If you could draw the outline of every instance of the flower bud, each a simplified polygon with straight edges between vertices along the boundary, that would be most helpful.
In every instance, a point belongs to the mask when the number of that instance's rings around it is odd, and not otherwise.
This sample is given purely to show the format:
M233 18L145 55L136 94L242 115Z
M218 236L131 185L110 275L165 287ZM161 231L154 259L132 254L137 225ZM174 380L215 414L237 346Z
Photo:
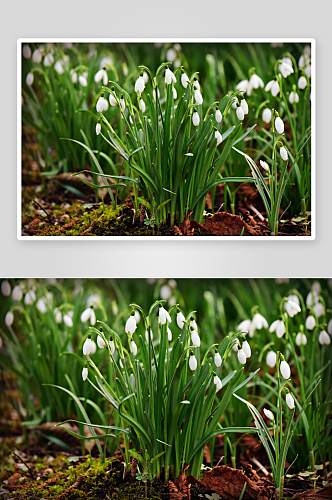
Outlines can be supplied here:
M189 80L188 75L187 77L186 73L182 73L181 78L181 83L184 88L187 88Z
M203 99L202 95L199 90L195 90L194 94L195 100L198 105L201 105L203 103Z
M266 415L267 418L273 421L274 419L274 417L271 411L265 408L263 410L265 415Z
M242 364L245 364L246 362L246 355L243 349L239 349L237 354L239 362Z
M284 132L284 124L281 118L279 117L278 116L275 120L275 127L278 133L281 134Z
M236 112L236 114L239 120L243 120L244 118L244 113L242 108L241 107L237 107Z
M331 341L330 337L326 331L321 331L318 338L320 344L323 345L329 345Z
M217 147L222 141L222 137L221 133L217 130L215 132L215 137L217 140Z
M185 318L182 312L180 310L177 314L177 319L176 317L177 324L180 329L182 329L184 325Z
M96 135L99 135L101 131L101 124L98 122L96 125Z
M289 393L287 393L286 396L286 401L287 405L291 410L294 409L295 405L293 396Z
M248 341L244 341L242 344L242 349L245 354L246 358L250 358L251 356L251 349L249 344Z
M26 82L27 86L31 86L32 85L34 80L34 76L32 72L29 72L26 77Z
M216 121L219 123L221 123L222 119L222 114L220 110L218 110L220 109L216 110L215 117Z
M281 375L282 375L285 380L286 378L286 380L290 378L291 373L289 365L284 359L280 364L280 369Z
M81 85L81 86L86 87L87 85L87 79L82 75L80 75L78 79L78 80Z
M276 363L277 355L274 351L269 351L267 354L266 358L266 362L268 366L272 368L275 367Z
M10 283L6 280L1 282L1 291L2 295L9 297L11 293L11 288Z
M331 318L328 324L327 330L330 335L332 335L332 320Z
M286 161L288 160L288 154L286 149L284 146L280 148L280 154L283 160Z
M135 92L139 92L141 94L144 90L145 86L145 82L143 76L138 76L140 77L136 80L135 87Z
M248 105L245 99L242 99L240 105L244 113L244 114L248 114L249 110Z
M316 321L314 317L315 316L309 315L306 319L305 326L307 330L312 330L314 329L316 325Z
M8 311L5 317L5 322L6 326L10 327L13 324L14 320L14 315L12 311Z
M31 50L30 46L26 44L26 45L23 46L23 51L22 49L23 57L26 59L30 59L31 55Z
M272 111L268 108L263 109L262 118L265 123L270 123L272 115Z
M82 376L84 382L87 379L88 375L88 368L86 367L84 367L82 371Z
M192 118L193 124L194 126L198 126L200 121L200 118L198 113L196 112L194 112Z
M260 164L263 169L267 171L269 171L269 166L265 161L261 160L260 159Z
M191 330L191 338L192 342L195 347L200 347L200 338L196 330Z
M32 59L34 63L40 63L42 59L42 55L39 49L37 49L33 52Z
M302 90L307 86L307 80L305 76L301 76L298 81L298 88Z
M83 345L83 355L90 355L93 348L92 346L92 342L91 338L88 337L85 341Z
M66 313L63 317L63 321L64 323L67 327L71 327L73 326L73 322L71 317L67 314Z
M115 351L115 344L113 340L111 340L109 341L109 345L111 352L111 354L114 355Z
M214 383L216 386L216 392L218 392L222 387L222 382L218 376L215 376L214 379Z
M189 367L191 371L195 371L197 367L197 361L195 356L193 355L191 355L189 359Z
M135 315L133 313L128 319L125 326L125 332L128 333L133 334L135 331L137 326L136 323Z
M26 293L24 301L26 305L32 305L36 300L36 296L34 291L32 290L31 290Z
M141 99L140 102L140 106L143 114L145 112L146 108L145 102Z
M216 352L214 358L214 362L217 367L220 367L222 363L222 359L220 353L218 352Z
M97 335L97 344L100 349L102 349L106 347L106 344L103 338L99 335Z
M307 338L305 334L300 332L296 335L295 341L296 345L300 346L301 345L306 345L307 343Z
M133 356L136 356L138 351L136 343L133 341L131 341L131 345Z

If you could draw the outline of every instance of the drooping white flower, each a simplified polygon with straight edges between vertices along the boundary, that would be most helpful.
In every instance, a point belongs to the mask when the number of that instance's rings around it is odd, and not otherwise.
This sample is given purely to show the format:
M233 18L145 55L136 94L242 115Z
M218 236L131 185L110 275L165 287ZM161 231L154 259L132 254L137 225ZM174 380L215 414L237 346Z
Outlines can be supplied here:
M272 113L271 109L267 108L266 107L263 111L262 116L263 121L266 123L270 123L272 115Z
M222 362L222 360L221 356L219 352L216 352L214 358L214 362L217 367L220 367Z
M172 333L169 327L167 327L168 339L169 342L173 341L172 340Z
M281 375L282 375L285 380L286 378L286 380L290 378L291 373L289 364L284 360L280 362L280 369Z
M91 352L93 348L92 346L92 342L91 338L88 337L85 341L83 345L83 355L90 355Z
M167 68L165 72L165 80L167 84L171 84L173 79L174 84L177 81L175 76L173 72L168 68Z
M104 96L100 96L97 102L96 107L97 112L100 113L106 110L106 104L108 109L108 104L106 98L105 100Z
M30 59L31 55L31 49L29 45L25 44L23 47L22 54L23 52L23 57L26 59Z
M195 371L197 367L197 361L195 356L193 355L191 355L189 359L189 367L191 371Z
M283 120L279 117L278 116L275 120L275 127L278 133L281 134L284 132L284 125Z
M82 371L82 378L84 382L87 379L88 375L88 368L86 367L84 367Z
M140 106L143 114L145 112L146 108L145 102L141 99L140 102Z
M307 343L307 338L305 334L300 332L296 335L295 341L296 345L300 346L301 345L306 345Z
M176 59L177 55L176 51L171 46L166 52L166 60L170 62L172 62Z
M200 121L200 119L199 115L197 111L195 111L192 116L193 125L196 126L198 126Z
M73 326L73 322L71 316L70 318L69 314L65 314L63 317L63 321L64 323L67 327L71 327Z
M271 88L271 92L272 96L276 97L280 91L280 87L278 81L273 81L272 87Z
M266 358L266 362L269 367L274 368L276 364L277 356L276 352L272 351L269 351L267 354Z
M144 90L145 86L145 82L143 76L139 76L135 83L135 92L139 92L141 94Z
M182 329L184 325L185 318L182 312L180 310L177 314L177 319L176 317L177 324L180 329Z
M273 421L274 419L273 413L269 410L265 408L263 410L265 415L266 415L267 418Z
M189 79L186 73L182 73L181 78L181 83L184 88L187 88L189 80Z
M49 67L54 63L54 58L52 54L53 53L48 53L44 58L44 66Z
M285 308L289 316L292 317L296 315L297 313L301 312L301 308L295 301L288 299L285 303Z
M287 393L286 396L286 403L288 407L292 410L295 406L294 400L293 396L289 393Z
M135 342L136 341L131 341L131 346L133 355L136 356L138 351L137 346Z
M260 159L260 164L263 169L267 171L269 171L269 166L265 161L261 160Z
M63 74L64 73L64 69L61 61L57 61L54 66L55 71L59 74Z
M95 313L93 307L87 307L82 313L80 318L83 323L87 322L90 318L90 323L93 327L94 326L96 322L96 318Z
M196 330L192 329L194 330L191 330L191 338L192 342L195 347L199 347L200 345L200 338Z
M231 105L231 106L233 109L237 109L239 103L237 98L235 97Z
M218 392L222 387L222 383L221 379L217 376L215 376L214 379L214 383L216 386L216 392Z
M329 334L324 330L325 331L321 331L318 338L320 344L323 345L328 345L332 342L331 341Z
M96 125L96 135L99 135L101 131L101 124L98 122Z
M248 114L249 110L248 105L245 99L242 99L240 105L244 113L244 114Z
M146 342L149 342L149 334L147 329L145 332L145 336ZM151 342L153 338L153 334L151 328L150 330L150 334Z
M195 90L194 93L194 97L197 104L200 105L203 103L203 98L201 92L199 90Z
M248 319L243 321L237 326L237 331L247 331L248 333L251 324L251 320Z
M307 65L305 69L305 72L309 79L311 76L311 65Z
M36 300L36 296L34 291L32 290L31 290L26 293L24 301L26 305L32 305Z
M280 154L283 160L286 161L288 160L288 154L287 150L283 145L280 149Z
M260 88L258 87L264 88L264 84L263 80L258 76L259 75L253 74L250 79L249 84L250 84L252 88L256 89ZM247 90L247 94L250 95L248 92L248 87Z
M170 323L172 322L171 318L168 312L164 307L160 307L159 310L159 319L161 324L166 324L166 320L167 321Z
M279 63L279 70L285 79L286 78L291 74L294 73L294 69L292 67L288 62L283 61L280 65Z
M11 292L11 287L10 283L6 280L1 282L1 291L2 295L6 296L10 296Z
M12 299L16 301L21 301L23 296L23 292L21 287L20 285L16 285L13 289L12 294Z
M215 132L215 137L217 140L217 147L222 141L222 137L221 133L217 130Z
M246 355L243 349L239 349L237 354L239 362L242 364L245 364L246 362Z
M34 63L40 63L42 59L42 54L40 50L38 49L34 50L34 51L32 55L32 59Z
M26 82L27 86L31 86L32 85L34 80L34 76L32 72L29 72L26 77Z
M252 323L255 329L261 330L263 327L267 329L268 329L268 323L264 316L263 317L260 313L256 313L253 318ZM250 335L250 330L249 332L249 337Z
M41 299L38 299L36 306L39 311L43 314L47 312L47 308L44 299L40 298Z
M248 341L244 341L242 344L242 349L245 354L246 358L250 358L251 356L251 349L249 344Z
M306 88L307 84L307 80L305 76L301 76L298 81L298 88L302 90Z
M125 326L125 333L128 333L133 334L135 331L137 326L136 323L135 315L133 313L128 319Z
M167 300L171 297L172 293L171 288L166 284L165 284L161 286L160 291L160 295L161 299L166 300Z
M145 70L143 73L143 77L145 84L148 82L149 77L147 72Z
M305 325L307 330L312 330L314 329L316 325L316 321L314 317L315 316L309 315L306 319Z
M78 76L76 72L72 69L73 70L70 70L71 79L72 83L77 83L78 79Z
M106 344L103 338L99 335L97 335L97 344L100 349L105 348L106 346Z
M123 113L125 109L125 101L122 95L120 99L120 104L122 111Z
M115 106L117 105L117 101L114 95L115 94L110 93L109 96L109 104L110 102L111 106ZM113 92L115 91L112 88Z
M176 100L177 98L177 92L175 88L173 86L173 99Z
M314 305L313 310L316 315L318 318L322 316L325 312L323 304L322 304L318 302Z
M193 87L197 88L195 89L199 91L200 91L200 86L199 82L196 77L195 77L193 81Z
M14 315L12 311L8 311L6 314L5 318L5 322L6 326L10 327L13 324L14 320Z
M80 75L78 79L79 82L81 86L86 87L87 85L87 79L82 75Z
M246 91L248 86L249 82L248 80L243 80L239 82L236 86L236 90L242 91Z
M330 335L332 335L332 320L331 318L328 324L327 330Z
M241 107L237 107L236 112L236 114L239 120L243 120L244 118L244 113L242 108Z
M292 91L289 96L289 101L292 105L294 102L297 103L299 102L299 96L296 92Z
M218 123L221 123L222 119L222 114L220 110L218 109L217 109L215 114L215 118Z
M113 340L110 340L109 343L110 348L112 356L113 354L114 356L115 350L115 344Z

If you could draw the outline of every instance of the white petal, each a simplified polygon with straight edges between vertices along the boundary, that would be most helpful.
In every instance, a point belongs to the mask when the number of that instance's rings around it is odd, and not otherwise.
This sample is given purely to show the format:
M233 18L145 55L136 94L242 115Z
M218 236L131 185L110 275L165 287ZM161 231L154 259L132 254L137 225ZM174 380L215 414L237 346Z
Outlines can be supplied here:
M103 339L100 335L97 335L97 344L100 349L105 348L106 345L104 340Z
M271 411L267 409L263 408L265 409L263 409L264 413L268 419L273 420L274 420L274 417Z
M242 345L242 350L244 351L246 358L250 358L251 356L251 349L249 344L248 341L244 341Z
M8 311L5 317L5 323L7 327L8 325L8 327L12 325L14 321L14 315L12 311Z
M214 358L214 362L217 367L220 367L222 362L222 360L221 356L219 352L216 352Z
M203 99L202 95L199 90L195 90L194 94L195 100L198 105L201 105L203 103Z
M137 346L135 342L133 341L132 340L131 344L133 355L136 356L137 354Z
M90 355L92 347L92 342L90 338L87 338L84 343L83 346L83 354L86 355Z
M182 73L181 78L181 83L184 88L187 88L189 80L188 76L184 73Z
M91 308L89 307L85 309L82 313L80 318L83 323L85 323L90 318L91 312Z
M47 312L47 309L44 299L42 299L42 298L38 300L36 306L39 311L43 314Z
M286 329L285 325L283 321L279 321L276 330L276 334L278 338L280 338L285 334L286 330Z
M193 123L194 126L198 126L200 121L200 118L197 112L194 112L193 115L192 119Z
M242 364L245 364L246 362L246 356L244 351L242 350L244 349L239 349L237 354L239 362Z
M315 316L309 315L306 319L305 325L307 330L312 330L314 329L316 325L316 321L314 317Z
M290 393L287 393L286 396L286 402L288 407L292 410L295 406L294 399Z
M237 107L236 112L236 114L239 120L243 120L244 118L244 113L242 108L241 107Z
M12 292L12 299L16 301L21 301L23 296L23 293L20 285L16 285L18 286L15 286Z
M136 323L135 316L131 315L128 319L125 326L125 332L128 333L132 334L135 332L136 328Z
M262 118L265 123L270 123L272 115L272 111L268 108L263 109Z
M286 378L286 380L290 378L291 373L289 365L286 361L282 361L280 365L280 369L281 375L282 375L285 380Z
M266 362L268 366L272 368L275 367L276 363L277 356L275 352L273 351L269 351L267 354L266 358Z
M27 86L31 86L32 85L34 80L34 76L32 72L29 72L26 77L26 82Z
M215 117L217 122L220 123L221 123L222 119L222 114L219 109L217 111L216 109Z
M88 370L85 366L82 371L82 376L84 382L87 378L88 374Z
M189 367L192 371L196 370L197 366L197 361L195 356L193 355L191 355L189 359Z
M177 315L177 324L180 329L182 329L184 325L185 318L182 312L178 312Z
M64 323L67 327L71 327L73 326L73 322L71 317L67 314L66 313L63 317L63 321Z
M214 379L214 383L216 386L216 392L218 392L222 387L222 382L218 376L215 376Z
M275 120L275 127L278 133L281 134L284 132L284 124L281 118L279 117L278 116Z
M301 76L298 81L298 85L299 89L303 90L307 85L307 79L303 76Z
M10 296L11 292L11 287L10 283L6 280L1 282L1 291L2 295L6 296Z

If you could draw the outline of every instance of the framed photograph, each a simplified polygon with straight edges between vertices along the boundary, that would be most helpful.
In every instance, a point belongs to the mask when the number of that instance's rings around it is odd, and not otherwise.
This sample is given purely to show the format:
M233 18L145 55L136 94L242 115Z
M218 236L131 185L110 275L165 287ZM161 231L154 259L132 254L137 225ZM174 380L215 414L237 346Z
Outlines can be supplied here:
M17 235L19 240L42 239L139 239L235 239L314 240L316 235L315 215L315 39L143 39L18 39L18 106L18 208Z

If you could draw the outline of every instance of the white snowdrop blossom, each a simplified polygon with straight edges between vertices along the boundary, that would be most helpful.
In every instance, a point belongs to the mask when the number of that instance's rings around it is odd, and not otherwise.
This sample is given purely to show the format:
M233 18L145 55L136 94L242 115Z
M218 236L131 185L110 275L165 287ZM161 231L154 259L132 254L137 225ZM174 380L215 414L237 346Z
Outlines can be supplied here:
M31 50L30 46L26 44L26 45L23 46L23 51L22 49L23 57L26 59L30 59L31 55Z
M200 91L200 85L196 77L195 77L193 81L193 85L196 89L196 90Z
M237 117L239 120L243 120L244 118L244 113L242 108L241 107L237 107L236 112Z
M245 99L242 99L240 105L244 113L244 114L248 114L249 110L248 105Z
M76 72L72 69L70 72L71 78L72 83L77 83L78 79L78 76Z
M172 340L172 333L169 327L167 327L168 339L169 342L173 341Z
M82 378L84 382L87 379L88 375L88 368L86 367L84 367L82 371Z
M328 324L327 330L330 335L332 335L332 320L331 318Z
M70 318L69 314L65 314L63 317L63 321L64 323L67 327L71 327L73 326L73 322L71 316Z
M143 77L145 84L148 82L149 77L147 72L145 71L144 70L142 77L143 75Z
M13 324L14 320L14 315L12 311L8 311L6 314L5 318L5 322L6 326L10 327Z
M99 335L97 335L97 344L100 349L102 349L106 347L106 344L103 338Z
M123 97L121 97L120 100L120 104L122 111L123 113L125 109L125 101Z
M2 295L9 297L11 293L11 287L10 283L6 280L1 282L1 291Z
M111 354L114 355L115 351L115 344L113 340L111 340L109 341L109 345L111 352Z
M168 68L167 68L165 72L165 80L167 84L171 84L173 79L174 84L177 81L175 76L173 72Z
M136 341L131 341L131 346L133 355L136 356L138 351L137 346L135 342Z
M34 76L32 72L29 72L26 77L26 82L27 86L31 86L32 85L34 80Z
M192 118L193 124L195 127L199 125L200 119L198 112L196 112L198 111L194 112Z
M96 125L96 135L99 135L101 131L101 124L98 122Z
M316 314L317 318L321 317L325 312L323 304L319 303L316 303L313 308L314 313Z
M220 110L218 110L220 109L216 110L215 117L216 121L219 123L221 123L222 119L222 114Z
M87 79L82 75L80 75L78 79L79 82L81 86L86 87L87 85Z
M280 372L284 379L286 379L286 380L290 378L291 373L289 364L284 360L280 362Z
M273 421L274 419L273 413L269 410L265 408L263 410L266 417L271 420Z
M109 95L109 104L110 102L111 106L115 106L117 105L117 101L115 97L111 92Z
M281 134L284 132L284 124L281 118L279 117L278 116L275 120L275 127L278 133Z
M329 334L324 330L325 331L321 331L318 338L320 344L323 345L328 345L332 342L331 341Z
M246 91L248 86L249 82L248 80L243 80L239 82L236 86L236 90L242 91Z
M176 100L177 98L177 92L175 88L173 86L173 99Z
M83 355L90 355L93 349L92 342L91 338L87 338L84 343L83 346Z
M195 356L193 355L191 355L189 359L189 367L191 371L195 371L197 367L197 361Z
M289 297L288 299L285 303L285 308L289 316L292 317L296 315L297 313L301 312L301 308L299 304L293 300L292 301Z
M40 63L42 59L42 54L40 50L38 49L34 50L34 51L32 55L32 59L34 63Z
M143 114L145 112L146 108L145 102L141 99L140 102L140 106Z
M221 379L217 376L215 376L214 379L214 383L216 386L216 392L218 392L222 387L222 383Z
M203 103L203 98L201 92L199 90L195 90L194 93L194 97L197 104L200 105Z
M306 345L307 343L307 338L305 334L300 332L296 335L295 341L296 345L300 346L301 345Z
M261 160L260 159L260 164L263 169L267 171L269 171L269 166L265 161Z
M267 329L268 329L268 323L266 319L260 313L256 313L253 318L252 323L253 324L255 329L261 330L263 327ZM249 332L249 336L253 336L251 335L250 334L250 330Z
M105 67L104 67L99 70L98 71L95 75L94 80L96 83L100 82L102 79L105 87L108 83L108 76Z
M38 299L36 306L39 311L43 314L47 312L47 308L44 299L40 298L41 299Z
M176 51L171 46L166 52L166 60L172 62L176 59L177 55Z
M166 320L167 321L170 323L172 322L171 318L168 312L164 307L160 307L159 310L159 320L161 324L166 324Z
M184 88L187 88L189 80L189 79L186 73L182 73L181 78L181 83Z
M250 79L246 91L247 91L247 95L250 96L252 87L253 88L256 89L260 88L258 87L264 88L264 84L263 80L258 76L259 75L253 74Z
M296 92L292 91L289 96L289 101L292 105L294 102L297 103L299 102L299 96Z
M21 301L23 296L23 292L20 285L16 285L13 289L12 294L12 299L16 301Z
M248 333L251 324L251 320L248 319L243 321L237 326L237 331L247 331Z
M321 293L321 286L319 282L317 281L315 281L312 286L312 287L315 293L316 292L317 294Z
M96 109L98 113L100 113L107 110L108 108L108 103L104 96L100 96L98 100L96 105Z
M81 321L84 322L88 321L90 318L90 322L91 326L94 326L96 322L96 316L93 307L89 307L83 311L81 315Z
M160 291L160 295L161 299L166 300L167 300L171 297L172 293L171 288L166 284L165 284L161 286Z
M301 76L298 81L298 88L302 90L306 88L307 84L307 80L305 76Z
M263 111L262 116L263 121L266 123L270 123L271 121L272 113L271 109L267 108L266 107Z
M196 330L191 330L191 338L192 342L195 347L200 347L200 338Z
M287 150L283 145L280 149L280 154L283 160L286 161L288 160L288 154Z
M313 292L309 292L306 299L306 305L309 307L313 305L313 303L317 303L319 300L317 293L316 294L315 289Z
M249 344L248 341L244 341L242 344L242 349L245 354L246 358L250 358L251 356L251 349Z
M242 364L245 364L246 362L246 355L243 349L239 349L237 354L239 362Z
M221 356L219 352L216 352L214 358L214 362L217 367L220 367L222 362L222 360Z
M219 145L222 141L222 137L221 133L217 130L215 132L215 137L217 140L217 145Z
M182 329L184 325L185 318L182 312L180 310L177 314L177 319L176 317L177 324L180 329Z
M294 70L291 65L287 62L283 61L279 66L279 70L284 78L286 78L293 73L294 73Z
M314 329L316 325L316 321L314 316L310 315L306 318L305 326L307 330L312 330Z
M272 351L269 351L267 354L266 358L266 362L269 367L274 368L276 364L277 356L276 352Z
M59 74L63 74L64 73L64 69L61 61L57 61L54 66L55 71Z
M44 58L44 66L49 67L53 64L54 60L54 58L52 54L51 53L47 54Z
M307 65L309 66L306 66L305 71L306 75L310 78L311 76L311 65Z
M291 410L294 409L295 405L293 396L289 393L287 393L286 396L286 403L287 405Z
M137 326L136 323L135 315L131 315L128 319L125 326L125 333L128 333L133 334L135 331Z
M135 92L139 92L141 94L144 90L145 86L145 82L143 76L139 76L135 83Z
M196 322L195 319L191 319L190 324L195 331L198 332L198 327Z
M32 290L31 290L26 293L24 301L26 305L32 305L36 300L36 296L34 291Z

